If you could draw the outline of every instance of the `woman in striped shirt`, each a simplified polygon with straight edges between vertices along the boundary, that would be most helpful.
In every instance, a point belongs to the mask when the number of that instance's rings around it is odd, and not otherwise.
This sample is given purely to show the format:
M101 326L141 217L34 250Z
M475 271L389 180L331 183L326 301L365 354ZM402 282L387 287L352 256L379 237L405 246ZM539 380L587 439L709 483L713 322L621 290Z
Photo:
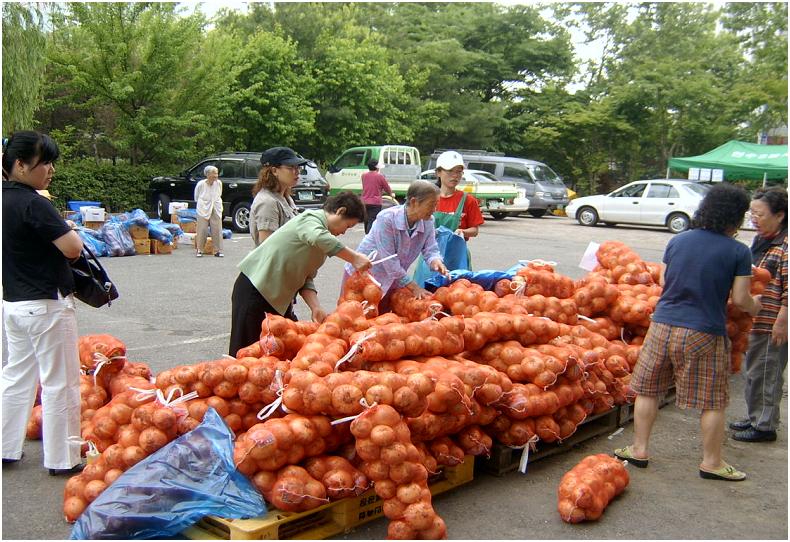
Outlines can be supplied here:
M749 339L749 345L745 360L744 374L746 379L745 390L748 418L729 424L730 428L736 431L732 436L734 440L750 442L775 441L779 420L783 383L783 373L787 364L787 337L788 329L787 306L787 192L783 187L756 191L750 206L752 220L758 231L751 248L754 265L769 270L772 278L761 297L762 309L756 317Z

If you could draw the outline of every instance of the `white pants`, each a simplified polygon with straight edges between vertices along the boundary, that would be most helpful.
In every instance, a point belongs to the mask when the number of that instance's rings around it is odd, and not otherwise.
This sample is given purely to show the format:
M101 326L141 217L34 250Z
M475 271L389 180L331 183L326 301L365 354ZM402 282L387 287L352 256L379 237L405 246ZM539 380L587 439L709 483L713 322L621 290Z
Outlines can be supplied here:
M22 454L27 425L35 399L37 384L41 383L42 422L44 466L51 469L68 469L81 462L80 444L67 441L70 436L80 436L80 367L77 343L78 339L74 297L70 296L56 300L41 300L18 302L3 301L3 321L7 337L8 361L2 372L2 457L6 459L19 459Z

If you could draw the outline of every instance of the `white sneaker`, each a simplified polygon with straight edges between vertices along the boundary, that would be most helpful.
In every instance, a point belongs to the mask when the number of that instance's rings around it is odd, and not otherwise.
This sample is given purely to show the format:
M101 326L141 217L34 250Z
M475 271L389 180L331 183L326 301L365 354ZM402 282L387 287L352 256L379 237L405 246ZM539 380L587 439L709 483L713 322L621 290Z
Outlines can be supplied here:
M197 257L199 258L203 256L203 252L199 251L197 251L196 256Z

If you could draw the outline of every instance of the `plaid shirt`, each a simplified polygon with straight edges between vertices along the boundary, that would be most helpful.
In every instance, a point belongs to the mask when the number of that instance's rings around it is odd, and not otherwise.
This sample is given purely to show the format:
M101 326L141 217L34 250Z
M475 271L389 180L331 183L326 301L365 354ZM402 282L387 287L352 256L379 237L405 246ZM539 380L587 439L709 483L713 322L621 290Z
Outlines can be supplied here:
M770 334L774 323L782 306L787 307L787 232L785 229L770 241L759 235L754 238L751 249L755 265L770 271L772 279L766 287L761 297L762 309L754 319L754 325L752 331L756 333Z

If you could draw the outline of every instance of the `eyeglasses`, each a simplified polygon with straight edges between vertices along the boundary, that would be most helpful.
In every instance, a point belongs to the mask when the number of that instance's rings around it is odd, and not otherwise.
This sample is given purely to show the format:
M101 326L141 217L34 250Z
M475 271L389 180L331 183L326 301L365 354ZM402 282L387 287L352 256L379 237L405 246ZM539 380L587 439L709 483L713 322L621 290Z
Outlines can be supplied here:
M296 165L281 165L276 167L281 168L283 168L288 169L292 171L298 171L302 168L300 166Z

